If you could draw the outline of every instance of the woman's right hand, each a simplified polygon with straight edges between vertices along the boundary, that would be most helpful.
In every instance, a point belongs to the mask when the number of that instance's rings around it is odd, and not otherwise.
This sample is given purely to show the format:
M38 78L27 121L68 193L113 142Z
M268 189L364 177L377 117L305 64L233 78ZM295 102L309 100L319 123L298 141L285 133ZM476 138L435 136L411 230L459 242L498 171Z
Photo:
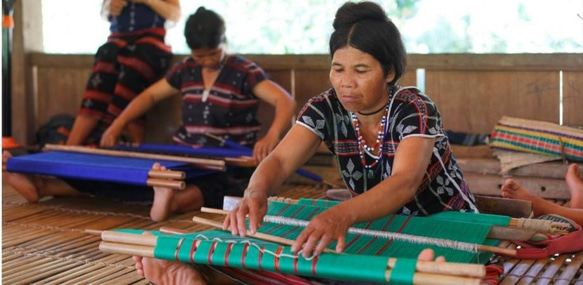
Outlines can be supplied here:
M121 134L123 130L123 127L117 126L119 125L114 122L103 134L100 141L100 146L103 147L113 147L116 143L117 145L117 140Z
M252 234L256 233L263 219L267 212L267 204L268 206L267 194L261 191L247 189L243 198L227 216L223 223L223 230L230 230L233 235L240 235L241 237L245 237L247 233L246 222L247 217L249 220L249 233Z

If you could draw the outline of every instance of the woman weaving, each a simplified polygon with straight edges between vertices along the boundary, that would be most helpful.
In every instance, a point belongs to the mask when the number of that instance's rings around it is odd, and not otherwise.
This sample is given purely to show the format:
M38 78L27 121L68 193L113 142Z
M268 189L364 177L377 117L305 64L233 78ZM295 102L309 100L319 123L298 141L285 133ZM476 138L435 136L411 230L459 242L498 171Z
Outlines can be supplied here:
M220 143L204 135L210 133L243 145L252 146L254 159L260 161L272 151L282 135L289 126L296 104L286 91L267 77L266 73L254 63L239 56L226 54L225 22L220 15L201 6L186 22L184 33L191 55L175 65L164 78L155 83L137 96L124 110L104 133L101 140L101 146L113 146L127 124L140 117L156 103L166 98L180 94L183 99L183 121L173 140L177 143L199 147L206 146L216 146ZM77 195L81 192L102 196L130 198L136 200L154 200L149 216L156 221L163 220L172 213L198 210L203 206L214 207L221 207L225 195L241 196L252 171L250 168L236 168L223 173L218 173L187 181L186 190L176 191L163 187L154 187L154 191L140 187L131 192L125 184L120 191L115 185L98 183L91 181L75 179L48 179L37 175L29 176L16 173L3 173L3 177L30 202L35 202L43 196L56 195ZM257 131L262 127L256 118L259 99L275 107L275 118L265 136L257 140ZM3 167L12 156L6 151L3 155ZM166 169L157 163L152 168L157 170Z
M224 221L223 228L231 230L232 234L246 236L245 220L248 214L250 231L255 232L267 211L268 197L285 179L314 154L322 140L336 156L342 177L354 197L321 213L313 219L296 240L291 249L297 253L301 248L303 256L318 255L333 240L338 241L336 251L342 251L348 228L357 222L368 221L394 213L410 215L427 215L446 210L477 211L473 197L452 154L448 140L444 133L439 112L431 100L414 87L402 88L396 84L405 71L405 52L398 30L378 5L370 2L353 3L348 2L339 9L333 24L335 30L330 38L330 53L332 57L330 78L333 88L311 99L299 114L297 123L275 149L260 164L252 176L243 199ZM151 280L171 280L177 276L200 277L193 268L164 261L135 257L137 272ZM172 274L168 274L165 268L172 268ZM205 283L199 278L195 284Z
M246 236L245 216L249 217L249 228L252 233L256 231L266 212L267 198L295 169L303 164L316 150L322 140L337 157L341 175L353 198L335 206L315 217L297 238L291 250L296 252L301 249L304 256L317 255L333 241L337 241L336 251L342 252L348 228L358 222L369 221L394 213L409 215L428 215L442 211L477 211L473 196L466 183L453 155L441 122L441 117L434 103L416 88L398 86L397 82L405 71L406 54L398 30L378 5L369 2L355 3L348 2L339 9L333 24L334 29L329 45L332 58L330 76L333 88L309 100L300 113L296 124L277 147L258 167L252 176L243 199L224 221L223 228L231 230L232 234Z

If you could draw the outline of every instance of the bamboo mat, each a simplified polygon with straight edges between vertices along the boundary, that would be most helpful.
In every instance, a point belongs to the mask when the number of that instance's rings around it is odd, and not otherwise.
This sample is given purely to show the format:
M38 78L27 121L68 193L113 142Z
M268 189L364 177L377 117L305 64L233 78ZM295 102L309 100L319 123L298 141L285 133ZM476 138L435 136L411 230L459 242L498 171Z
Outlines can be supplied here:
M164 226L193 231L209 229L195 224L190 219L195 215L220 221L222 217L217 215L194 212L173 216L167 221L156 223L149 219L149 205L144 203L132 203L93 198L73 197L49 198L35 204L29 204L7 185L2 186L2 284L149 284L135 272L134 264L130 256L101 253L98 249L100 237L85 233L84 229L104 230L124 228L149 229L156 230ZM500 284L583 284L583 252L576 254L567 254L544 260L520 260L510 259L504 260L505 276ZM285 184L278 195L291 198L320 198L324 197L327 186L313 183L303 178L294 177ZM323 167L311 167L310 170L315 171L328 181L339 182L335 169ZM504 243L504 247L514 247L509 243Z

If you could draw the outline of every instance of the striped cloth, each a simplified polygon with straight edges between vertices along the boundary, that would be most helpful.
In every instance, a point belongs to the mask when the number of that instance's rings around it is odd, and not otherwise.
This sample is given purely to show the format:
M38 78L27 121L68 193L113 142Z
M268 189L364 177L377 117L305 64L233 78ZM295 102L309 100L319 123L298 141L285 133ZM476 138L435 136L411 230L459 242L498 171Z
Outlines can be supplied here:
M574 161L583 161L583 130L564 126L548 122L530 120L508 117L504 116L495 127L491 137L491 147L497 149L533 153L553 156Z

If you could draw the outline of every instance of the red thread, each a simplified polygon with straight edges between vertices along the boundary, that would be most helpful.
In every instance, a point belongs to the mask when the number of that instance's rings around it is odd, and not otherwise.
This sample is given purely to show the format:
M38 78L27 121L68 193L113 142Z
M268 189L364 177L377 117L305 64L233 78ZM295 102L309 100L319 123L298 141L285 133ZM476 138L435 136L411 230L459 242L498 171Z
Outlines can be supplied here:
M181 238L178 243L175 251L175 259L178 263L180 261L178 256L179 252L180 249L184 240L184 238Z

